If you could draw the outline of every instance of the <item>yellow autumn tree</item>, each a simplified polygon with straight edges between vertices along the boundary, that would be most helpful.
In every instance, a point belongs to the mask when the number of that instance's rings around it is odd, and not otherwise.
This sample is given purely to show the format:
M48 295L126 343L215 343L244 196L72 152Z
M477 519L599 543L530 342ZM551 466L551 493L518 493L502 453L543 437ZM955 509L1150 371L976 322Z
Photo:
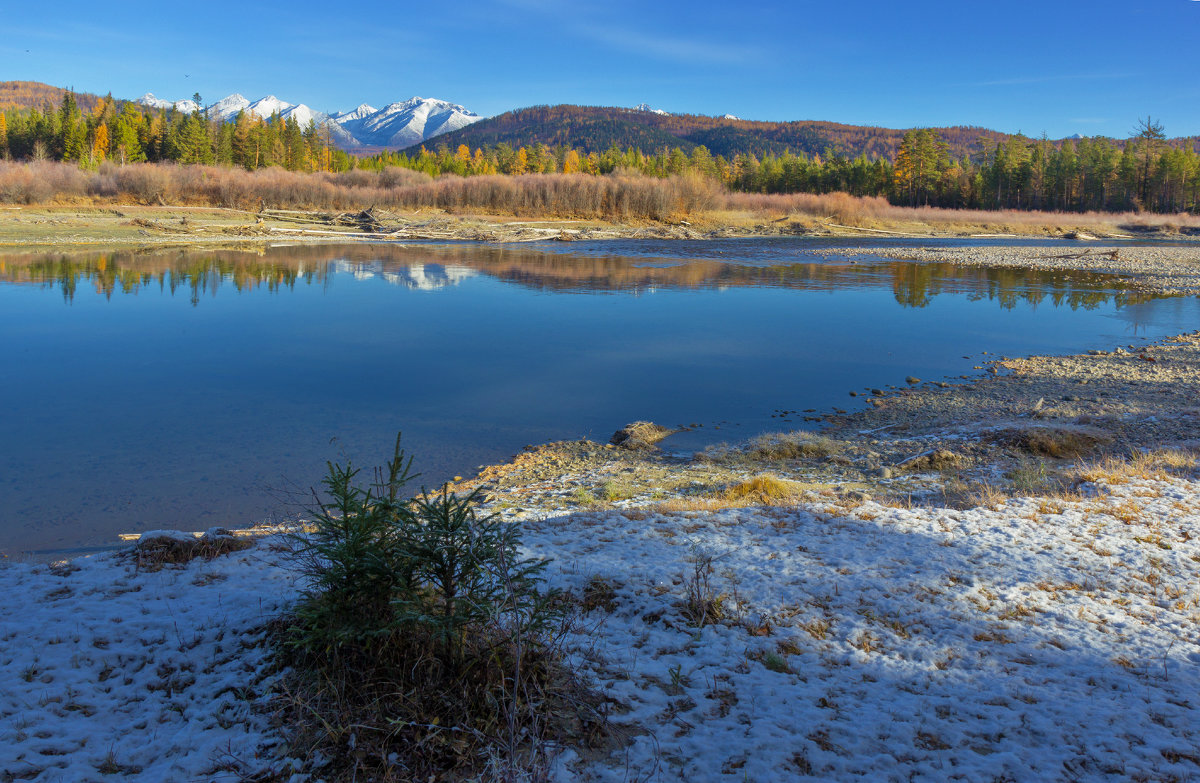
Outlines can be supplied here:
M471 153L469 147L464 144L460 144L457 149L455 157L464 165L469 165L471 158Z
M4 114L0 112L0 158L7 157L7 122Z
M109 135L106 123L102 122L96 127L91 153L92 159L97 162L103 161L107 154L109 143Z
M515 162L513 168L513 174L524 174L528 172L529 165L528 158L528 153L523 146L518 149Z
M483 154L481 148L476 148L473 155L470 166L471 173L476 174L486 174L491 173L488 169L488 163Z
M581 166L581 160L577 151L571 148L564 157L563 166L563 174L579 173Z

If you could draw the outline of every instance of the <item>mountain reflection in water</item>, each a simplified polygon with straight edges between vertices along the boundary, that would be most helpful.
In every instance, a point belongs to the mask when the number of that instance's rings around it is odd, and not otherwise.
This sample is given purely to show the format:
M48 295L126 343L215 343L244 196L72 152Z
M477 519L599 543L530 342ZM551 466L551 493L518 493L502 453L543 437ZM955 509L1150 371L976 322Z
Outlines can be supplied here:
M890 286L899 305L924 308L940 293L961 293L992 300L1009 309L1021 302L1035 305L1047 299L1055 306L1091 308L1108 301L1119 306L1151 298L1144 294L1122 290L1111 275L914 263L877 259L761 265L705 259L678 259L662 265L620 256L581 256L516 246L424 246L359 245L335 250L324 246L274 247L260 254L235 251L165 254L118 252L100 255L17 256L0 259L0 282L31 283L58 288L69 302L82 284L107 297L152 288L188 294L193 304L227 286L240 293L263 287L270 291L324 283L334 273L346 273L359 280L375 278L411 289L430 290L454 285L479 274L538 290L565 292L634 293L667 289L721 289L737 287L771 287L829 291L850 287Z
M618 243L493 246L433 245L284 246L255 250L27 254L0 256L0 364L7 372L0 396L0 551L75 547L110 543L120 531L244 524L297 511L291 501L319 481L327 458L378 465L399 429L428 487L510 455L529 443L584 436L602 440L631 419L705 426L665 442L678 451L805 423L778 412L862 405L847 392L902 383L909 374L932 380L977 372L981 354L1062 353L1179 333L1200 322L1196 298L1159 299L1125 291L1112 276L914 264L871 257L800 259L782 243L739 243L640 245L632 256Z

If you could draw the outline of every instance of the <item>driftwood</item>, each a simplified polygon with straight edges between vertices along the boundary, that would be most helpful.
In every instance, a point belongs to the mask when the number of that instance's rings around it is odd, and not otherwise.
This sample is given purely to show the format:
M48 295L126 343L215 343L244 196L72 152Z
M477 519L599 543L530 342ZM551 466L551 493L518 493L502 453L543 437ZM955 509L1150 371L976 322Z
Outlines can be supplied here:
M399 229L387 226L376 216L374 206L358 212L332 213L307 212L295 210L261 209L256 213L260 221L268 219L275 221L330 226L343 226L355 229L361 232L378 233L393 233Z
M1118 260L1119 250L1093 252L1089 249L1077 254L1045 255L1036 257L1040 259L1077 259L1087 257L1107 257L1114 261Z

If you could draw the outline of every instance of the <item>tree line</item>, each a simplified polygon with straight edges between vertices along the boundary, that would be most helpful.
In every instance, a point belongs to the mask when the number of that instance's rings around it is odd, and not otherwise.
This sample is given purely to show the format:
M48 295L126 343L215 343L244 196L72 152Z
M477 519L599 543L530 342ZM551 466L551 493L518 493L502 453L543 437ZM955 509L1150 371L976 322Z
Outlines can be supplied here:
M800 152L714 155L702 144L686 152L678 146L647 151L632 146L593 153L565 145L499 143L472 149L462 143L455 150L443 145L410 153L389 151L357 158L333 146L328 131L311 122L303 128L293 120L240 113L231 123L209 118L203 113L156 109L106 97L84 111L69 91L58 106L0 112L0 157L61 160L91 167L100 163L169 162L234 166L249 170L276 167L299 172L408 169L436 176L518 175L535 173L634 174L661 178L694 173L720 182L732 190L753 193L836 193L881 197L896 205L975 209L1004 209L1078 212L1142 210L1167 213L1200 211L1200 158L1191 139L1169 143L1160 124L1149 118L1139 122L1131 139L1079 138L1054 142L1044 137L980 135L974 149L956 156L934 128L906 131L894 157L862 154L852 158L832 149L819 156Z
M753 193L844 193L885 198L897 205L973 209L1006 209L1078 212L1142 210L1169 213L1200 211L1200 156L1191 142L1168 144L1161 125L1148 118L1140 122L1133 138L1121 141L1103 137L1069 139L1058 142L1015 135L999 140L981 135L976 151L957 158L951 155L936 129L916 129L906 132L894 159L862 155L852 158L833 151L811 157L805 153L713 155L702 145L686 153L678 147L648 153L634 147L588 153L565 146L552 147L539 143L527 148L502 143L490 148L420 149L417 153L385 152L356 162L362 168L404 167L434 175L449 174L464 176L488 174L567 173L607 174L620 170L659 178L694 172L720 181L732 190Z
M231 123L207 117L203 111L188 112L148 107L133 102L114 100L110 95L97 101L90 109L81 108L72 92L65 92L60 106L10 110L0 114L0 158L65 161L87 167L110 161L118 163L165 162L235 166L251 170L274 166L294 171L344 171L353 167L352 156L334 147L328 133L313 122L302 128L294 119L283 119L276 114L266 119L242 110Z

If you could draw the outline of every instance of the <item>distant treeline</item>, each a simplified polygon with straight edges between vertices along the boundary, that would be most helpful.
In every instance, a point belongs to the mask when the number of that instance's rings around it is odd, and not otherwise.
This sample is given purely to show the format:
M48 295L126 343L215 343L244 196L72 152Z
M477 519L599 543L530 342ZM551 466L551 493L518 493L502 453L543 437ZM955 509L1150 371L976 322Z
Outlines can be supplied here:
M622 170L658 177L697 173L720 181L734 191L771 194L844 192L856 196L881 197L897 205L989 210L1002 209L1083 212L1153 211L1167 213L1200 212L1200 157L1192 145L1168 145L1161 127L1147 118L1134 138L1122 142L1103 137L1069 139L1058 143L1016 135L1000 141L983 136L977 153L954 159L934 129L907 131L894 159L800 154L738 154L729 159L713 155L702 145L686 153L678 147L650 153L634 148L586 154L575 149L537 144L529 149L502 144L492 148L422 149L415 154L386 152L357 162L363 168L406 167L435 176L448 173L463 175L574 172L605 174Z
M211 164L241 167L250 170L275 166L294 171L345 171L354 166L352 157L332 145L327 132L311 122L303 128L294 120L281 120L277 115L265 120L252 113L240 112L232 123L209 119L202 113L153 108L107 96L93 102L90 109L81 108L72 92L65 92L59 107L11 109L0 114L0 158L65 161L91 168L102 163L174 162L184 164Z
M1132 139L1084 138L1057 142L1020 136L980 135L976 149L957 157L935 129L905 131L894 156L782 153L714 155L704 145L646 150L636 147L587 153L577 148L536 143L528 147L503 142L488 147L422 147L413 153L387 152L357 159L334 147L327 132L313 122L303 129L296 122L241 113L231 122L210 121L202 112L184 113L104 98L84 112L68 91L59 106L0 112L0 158L66 161L93 169L103 163L169 162L237 167L249 170L280 168L297 172L408 169L436 177L449 174L462 176L546 174L637 175L659 178L699 175L735 191L766 194L839 193L886 199L896 205L991 210L1200 212L1200 158L1191 142L1168 143L1161 126L1146 118Z

